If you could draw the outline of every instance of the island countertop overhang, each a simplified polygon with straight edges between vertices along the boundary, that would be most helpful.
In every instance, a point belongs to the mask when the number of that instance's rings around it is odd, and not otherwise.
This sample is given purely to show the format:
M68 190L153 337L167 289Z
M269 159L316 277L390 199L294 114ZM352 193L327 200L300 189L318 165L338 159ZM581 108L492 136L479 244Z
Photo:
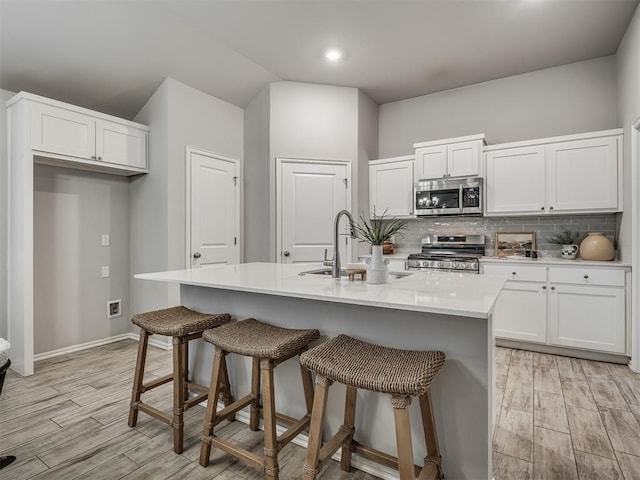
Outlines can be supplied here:
M492 313L497 299L506 281L502 276L439 272L416 272L406 277L395 279L384 285L372 285L362 281L349 281L346 277L334 278L312 275L299 276L300 273L315 268L317 264L246 263L202 268L140 274L133 275L137 279L159 281L196 286L348 304L487 319Z

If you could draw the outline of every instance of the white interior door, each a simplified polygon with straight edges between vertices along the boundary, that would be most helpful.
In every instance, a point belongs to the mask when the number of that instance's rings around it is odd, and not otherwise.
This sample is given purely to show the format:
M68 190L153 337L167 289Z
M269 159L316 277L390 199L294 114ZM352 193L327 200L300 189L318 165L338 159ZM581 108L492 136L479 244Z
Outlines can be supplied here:
M188 148L187 155L187 264L191 268L220 264L231 264L239 262L239 160Z
M325 248L330 258L333 254L334 219L339 210L350 209L350 163L300 161L278 159L278 185L277 228L279 233L277 258L280 263L318 262L323 260ZM340 237L341 258L343 263L348 262L351 243L348 234ZM339 231L346 232L346 220L344 219Z

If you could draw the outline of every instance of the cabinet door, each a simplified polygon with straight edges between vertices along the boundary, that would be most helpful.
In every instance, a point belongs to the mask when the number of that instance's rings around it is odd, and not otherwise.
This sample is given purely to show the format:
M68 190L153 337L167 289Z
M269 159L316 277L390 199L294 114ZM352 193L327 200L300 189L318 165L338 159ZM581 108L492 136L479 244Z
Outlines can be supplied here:
M146 169L147 166L146 159L147 132L140 129L116 123L103 120L97 120L96 129L96 151L98 160L106 162L135 168Z
M413 187L414 161L403 161L372 165L369 167L370 197L370 214L373 215L375 209L376 214L381 215L386 209L388 215L409 217L413 215Z
M451 177L476 176L480 174L480 152L481 142L477 141L466 142L449 145L447 148L447 176Z
M493 315L495 333L496 337L538 343L546 343L547 337L547 306L546 283L525 283L509 281L499 296Z
M423 147L415 149L415 166L416 180L439 179L444 178L447 173L447 148L444 144L439 146L429 147Z
M95 159L95 133L96 123L95 118L66 109L36 103L32 103L31 130L31 146L33 150L60 155L89 159Z
M557 212L583 210L608 210L615 211L618 207L618 173L617 142L616 137L599 138L559 143L547 146L548 198L549 209Z
M544 147L519 147L510 149L491 151L486 154L486 177L487 213L545 213L545 168Z
M573 347L616 353L625 353L625 295L624 288L614 287L580 286L557 284L551 284L549 292L549 311L550 343L554 345Z

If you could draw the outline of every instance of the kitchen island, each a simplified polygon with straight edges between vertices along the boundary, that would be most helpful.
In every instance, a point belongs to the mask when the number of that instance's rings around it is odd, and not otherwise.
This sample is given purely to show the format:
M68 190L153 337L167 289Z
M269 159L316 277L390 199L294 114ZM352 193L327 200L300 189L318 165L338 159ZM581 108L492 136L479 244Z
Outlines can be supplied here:
M392 277L388 285L370 285L365 282L317 275L299 275L315 266L260 263L251 263L216 267L135 275L137 279L179 283L182 305L201 311L230 313L235 320L250 317L275 325L294 328L317 328L324 339L343 333L365 341L396 348L444 351L448 360L432 384L434 411L446 479L491 479L492 396L494 337L491 317L496 300L505 283L503 277L437 272L418 272L399 278ZM393 411L388 396L360 390L356 418L356 440L396 455ZM304 403L297 361L281 364L275 371L276 401L277 409L287 415L298 417L304 414ZM229 366L233 392L237 398L248 393L250 384L250 359L230 355ZM212 345L199 343L190 352L191 370L198 381L208 384L213 355ZM331 389L327 411L327 435L335 433L342 421L344 387L337 384ZM416 462L426 454L418 405L417 400L410 406ZM384 478L397 478L396 472L354 457L354 466Z

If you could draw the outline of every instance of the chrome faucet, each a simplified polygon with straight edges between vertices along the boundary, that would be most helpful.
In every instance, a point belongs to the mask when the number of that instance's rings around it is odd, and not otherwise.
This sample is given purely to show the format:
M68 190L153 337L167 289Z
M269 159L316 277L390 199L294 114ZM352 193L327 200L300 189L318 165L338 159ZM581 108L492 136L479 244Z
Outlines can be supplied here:
M332 278L339 278L340 276L341 265L338 242L339 236L339 223L342 216L346 215L348 219L349 223L350 236L355 239L357 236L353 218L349 211L345 210L341 210L335 217L334 228L334 252L332 261L327 259L327 251L325 248L325 258L323 264L326 266L332 266Z

